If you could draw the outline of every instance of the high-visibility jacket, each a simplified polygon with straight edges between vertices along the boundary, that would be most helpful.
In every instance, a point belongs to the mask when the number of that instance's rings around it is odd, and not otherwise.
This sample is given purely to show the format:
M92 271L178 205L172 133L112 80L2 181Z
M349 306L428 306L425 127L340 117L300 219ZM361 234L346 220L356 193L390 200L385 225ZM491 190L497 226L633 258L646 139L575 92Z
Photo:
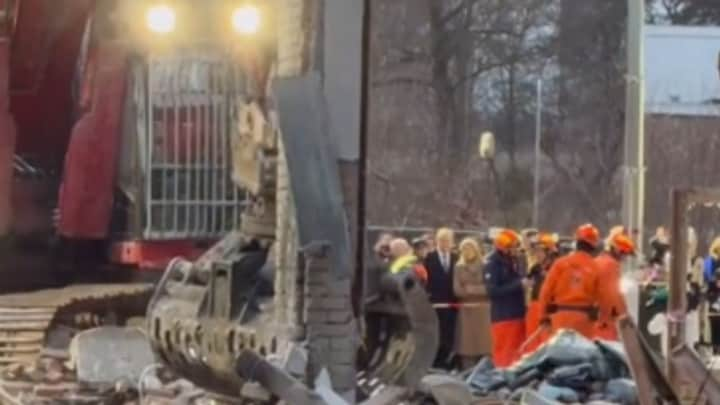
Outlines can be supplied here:
M546 277L540 293L539 300L541 307L541 313L544 319L549 315L549 310L554 308L558 311L570 309L584 310L596 307L601 299L600 295L599 272L596 263L591 255L582 251L575 251L562 258L557 259L550 269Z
M422 265L417 257L413 254L409 254L398 258L393 261L390 267L390 273L395 274L405 271L413 271L423 284L426 284L428 280L428 274L426 268Z

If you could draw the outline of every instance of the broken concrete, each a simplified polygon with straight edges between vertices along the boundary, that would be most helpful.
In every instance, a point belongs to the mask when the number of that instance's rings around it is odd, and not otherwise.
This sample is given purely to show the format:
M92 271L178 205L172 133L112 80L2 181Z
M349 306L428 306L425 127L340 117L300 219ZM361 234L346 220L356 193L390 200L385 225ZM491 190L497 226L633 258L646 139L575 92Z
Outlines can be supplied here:
M421 390L432 397L438 405L463 405L470 404L473 400L473 396L469 388L468 384L453 377L446 375L428 375L421 379Z
M78 381L89 384L112 384L121 380L126 380L135 388L143 371L155 363L154 355L145 334L137 328L103 327L82 332L73 339L70 348L71 363L76 367Z
M370 398L360 404L363 405L392 405L400 403L406 397L409 392L407 388L395 386L386 386L373 393Z
M331 405L349 405L349 403L342 397L335 392L332 387L332 382L329 374L327 369L322 369L318 375L315 381L315 391L322 399L326 404Z

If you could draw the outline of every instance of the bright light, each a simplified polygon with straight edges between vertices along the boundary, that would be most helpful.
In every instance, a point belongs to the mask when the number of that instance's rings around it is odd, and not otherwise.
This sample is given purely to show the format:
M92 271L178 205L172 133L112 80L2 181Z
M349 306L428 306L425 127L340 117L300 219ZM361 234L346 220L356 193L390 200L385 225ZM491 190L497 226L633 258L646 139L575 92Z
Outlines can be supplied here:
M237 33L246 35L258 33L261 23L261 14L258 8L251 5L245 5L236 9L232 14L232 22L233 28Z
M620 289L622 294L625 295L629 294L637 285L636 281L626 276L621 278L620 283Z
M176 15L173 9L165 5L159 5L149 8L146 15L146 22L149 29L154 32L161 34L167 34L171 32L175 29L176 21Z

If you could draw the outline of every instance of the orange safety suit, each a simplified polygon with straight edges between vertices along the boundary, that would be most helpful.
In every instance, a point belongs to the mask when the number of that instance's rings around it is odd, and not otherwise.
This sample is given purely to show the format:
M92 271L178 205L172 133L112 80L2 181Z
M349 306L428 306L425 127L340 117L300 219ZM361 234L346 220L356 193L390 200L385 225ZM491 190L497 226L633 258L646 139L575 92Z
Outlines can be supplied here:
M525 320L526 338L523 354L531 353L537 350L549 337L549 331L538 331L543 316L543 312L539 300L539 295L549 267L551 267L556 257L552 256L547 258L544 262L535 264L528 274L528 276L533 282Z
M560 329L571 329L589 338L593 339L594 325L593 314L600 300L599 282L597 265L591 255L582 251L576 251L557 260L550 269L541 290L539 300L543 319L550 318L553 334Z
M607 299L600 303L598 320L595 326L595 337L599 339L610 340L619 340L616 324L616 320L621 316L627 314L627 308L624 297L620 289L621 269L620 263L614 256L609 253L603 253L595 259L598 269L600 290Z

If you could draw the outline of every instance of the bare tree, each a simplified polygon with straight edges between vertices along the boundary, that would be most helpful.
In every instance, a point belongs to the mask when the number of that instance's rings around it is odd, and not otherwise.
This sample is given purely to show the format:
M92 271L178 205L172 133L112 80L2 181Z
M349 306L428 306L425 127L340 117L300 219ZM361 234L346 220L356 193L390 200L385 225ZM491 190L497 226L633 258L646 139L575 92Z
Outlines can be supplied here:
M654 17L664 20L674 25L711 25L720 24L720 2L713 0L652 0L650 3L654 6L652 10L661 10L659 17L656 11ZM650 14L651 18L654 15Z

